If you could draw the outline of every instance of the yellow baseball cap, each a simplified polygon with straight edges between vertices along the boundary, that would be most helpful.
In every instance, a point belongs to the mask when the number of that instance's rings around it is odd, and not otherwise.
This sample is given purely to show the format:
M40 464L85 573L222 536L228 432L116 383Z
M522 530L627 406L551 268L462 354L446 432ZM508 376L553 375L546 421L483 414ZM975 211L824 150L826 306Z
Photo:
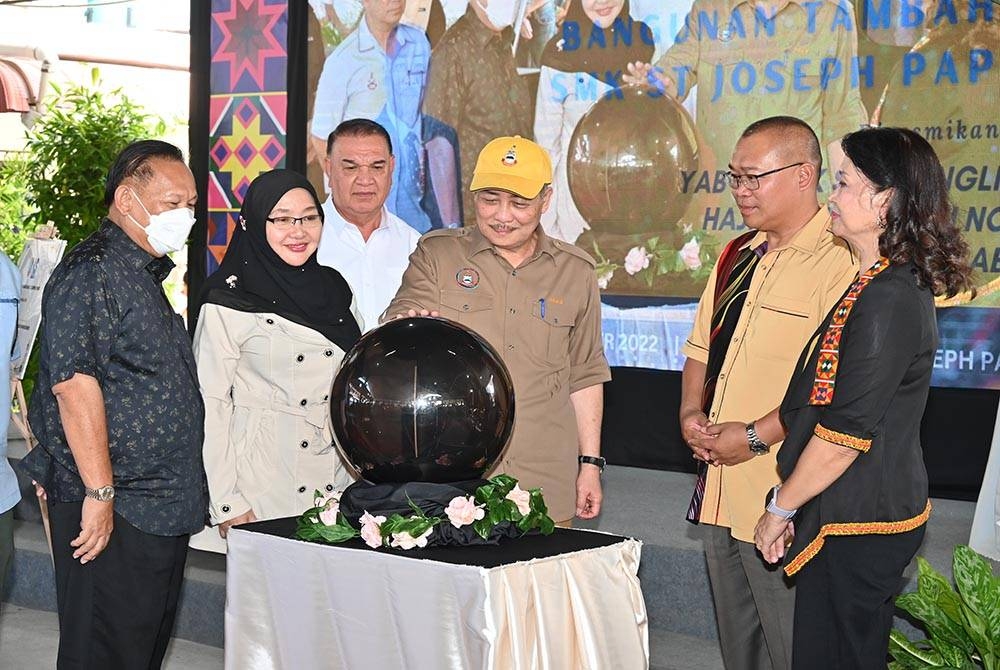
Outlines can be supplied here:
M552 165L548 152L536 143L519 136L507 136L492 140L483 148L478 157L470 187L470 192L486 189L498 189L508 191L525 198L533 199L542 191L543 186L552 182Z

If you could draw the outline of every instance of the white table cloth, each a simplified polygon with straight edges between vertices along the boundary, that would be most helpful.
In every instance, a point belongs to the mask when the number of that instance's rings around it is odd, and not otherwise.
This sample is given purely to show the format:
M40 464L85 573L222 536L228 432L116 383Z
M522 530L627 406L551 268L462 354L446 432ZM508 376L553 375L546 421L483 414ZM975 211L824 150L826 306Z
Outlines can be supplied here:
M323 546L243 528L230 531L227 570L225 667L229 670L298 669L319 670L324 668L433 670L460 669L516 670L523 669L636 669L649 667L647 615L637 575L642 542L586 531L557 529L565 539L613 544L490 567L427 560L400 552L375 551L356 546ZM509 540L516 543L552 542L555 536ZM474 548L481 557L499 549ZM462 549L437 549L453 557ZM522 554L534 545L518 546Z

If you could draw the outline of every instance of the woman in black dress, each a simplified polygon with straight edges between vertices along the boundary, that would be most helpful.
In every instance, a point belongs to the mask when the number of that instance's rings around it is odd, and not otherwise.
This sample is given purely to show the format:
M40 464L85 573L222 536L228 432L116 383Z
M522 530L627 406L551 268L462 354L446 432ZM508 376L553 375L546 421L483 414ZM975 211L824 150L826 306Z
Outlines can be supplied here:
M841 142L846 156L836 176L837 187L829 202L833 232L849 243L863 271L804 349L779 412L787 434L777 460L783 483L773 490L756 528L755 543L769 563L785 559L784 571L796 579L793 650L793 668L885 668L895 598L904 570L921 544L930 508L919 434L938 338L933 296L952 295L972 287L967 245L952 220L945 174L931 146L913 131L895 128L869 128L847 135ZM778 422L779 416L773 412L765 421Z

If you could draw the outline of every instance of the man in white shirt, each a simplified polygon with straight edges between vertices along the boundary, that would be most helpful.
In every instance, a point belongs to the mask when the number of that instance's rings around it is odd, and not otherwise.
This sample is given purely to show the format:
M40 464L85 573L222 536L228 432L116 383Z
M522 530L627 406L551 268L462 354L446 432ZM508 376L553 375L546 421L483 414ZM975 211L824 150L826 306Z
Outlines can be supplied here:
M324 168L331 194L323 206L325 220L317 255L318 263L337 269L350 285L362 320L362 330L367 331L377 326L379 317L391 301L400 285L403 273L420 236L413 227L387 210L385 202L391 188L394 162L391 139L386 129L375 121L356 117L340 123L330 134L327 141Z

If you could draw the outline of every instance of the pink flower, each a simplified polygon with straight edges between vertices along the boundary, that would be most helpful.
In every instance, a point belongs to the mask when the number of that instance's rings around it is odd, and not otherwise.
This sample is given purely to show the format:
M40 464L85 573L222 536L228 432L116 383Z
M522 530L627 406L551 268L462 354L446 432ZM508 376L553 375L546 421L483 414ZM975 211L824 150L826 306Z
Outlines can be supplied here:
M680 257L685 266L690 270L696 270L700 268L702 264L700 257L700 245L693 236L679 251Z
M319 518L322 523L328 526L336 525L339 512L339 502L335 501L328 502L326 508L319 514Z
M477 506L473 497L456 496L450 502L445 511L448 518L455 528L470 524L477 520L484 519L485 513L481 506Z
M598 276L597 281L599 289L603 290L607 289L614 275L614 270L608 270Z
M401 532L393 533L390 546L399 548L406 550L416 547L424 548L427 544L429 535L433 532L433 526L418 537L414 538L409 532Z
M624 269L630 275L634 275L644 269L648 268L651 256L649 252L643 247L636 246L630 249L624 260Z
M361 529L360 533L361 537L368 546L372 548L376 548L382 545L382 539L380 525L386 521L386 516L373 516L369 513L366 510L360 519L361 525Z
M522 490L517 483L505 498L514 502L519 512L523 515L527 515L530 511L530 492Z

